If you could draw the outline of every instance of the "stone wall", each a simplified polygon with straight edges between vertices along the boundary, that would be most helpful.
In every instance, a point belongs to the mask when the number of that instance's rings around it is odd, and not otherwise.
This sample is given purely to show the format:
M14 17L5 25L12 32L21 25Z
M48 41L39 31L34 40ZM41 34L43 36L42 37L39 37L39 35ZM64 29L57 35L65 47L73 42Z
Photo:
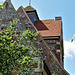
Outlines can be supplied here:
M56 75L69 75L63 68L60 64L54 54L51 52L51 50L49 50L49 48L47 47L47 44L45 43L45 41L39 38L39 39L36 40L41 43L40 44L36 46L41 48L41 49L43 49L42 57L44 58L42 60L45 60L45 61L51 73L55 72L56 73ZM17 12L18 13L18 15L21 15L19 16L20 17L20 19L25 26L28 27L31 30L30 27L33 27L32 31L33 30L33 32L36 32L37 31L36 28L33 26L33 24L30 22L30 20L24 10L23 7L20 7ZM56 42L56 46L57 44L60 44L59 40L57 43L55 40L52 41L54 43ZM22 15L24 15L24 19L22 19L23 17ZM37 36L40 37L40 35ZM51 40L50 41L51 41ZM58 48L58 47L57 47ZM54 49L55 49L55 48ZM37 74L38 74L38 73Z
M0 11L0 28L4 28L5 27L6 28L10 26L10 24L11 26L10 21L14 20L13 19L17 21L17 23L15 25L15 30L16 32L20 32L25 31L25 27L21 22L19 19L18 15L17 15L16 11L13 6L12 3L8 2L8 4L9 8L5 8L7 2L6 2L2 5L5 7L1 10Z
M51 73L55 72L55 75L69 75L67 72L66 73L64 69L60 67L51 54L50 55L50 64L49 68L51 72Z
M11 3L12 2L7 2L9 3L5 2L3 6L4 6L4 9L0 10L0 28L5 26L6 28L10 26L10 21L12 21L12 19L17 20L19 20L15 26L16 27L15 30L17 32L22 32L29 28L29 30L30 30L35 33L37 30L34 25L33 25L31 21L27 15L22 7L17 11L17 14L16 11ZM55 75L69 75L61 66L57 60L56 56L55 58L53 54L47 46L43 39L41 38L42 39L37 39L37 41L41 44L35 45L37 48L41 48L43 51L42 55L40 56L42 61L44 60L46 63L51 73L54 72L57 74ZM55 50L55 45L52 47L54 51L55 52L54 48ZM37 75L39 74L37 71ZM40 35L37 36L40 37ZM55 42L54 40L53 42ZM51 49L51 46L50 47Z

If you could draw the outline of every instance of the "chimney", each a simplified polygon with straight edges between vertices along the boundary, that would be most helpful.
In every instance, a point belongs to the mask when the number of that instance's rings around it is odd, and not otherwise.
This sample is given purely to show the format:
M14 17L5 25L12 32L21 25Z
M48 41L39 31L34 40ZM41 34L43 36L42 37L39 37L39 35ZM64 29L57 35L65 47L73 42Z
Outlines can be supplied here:
M62 20L62 17L55 17L55 21Z

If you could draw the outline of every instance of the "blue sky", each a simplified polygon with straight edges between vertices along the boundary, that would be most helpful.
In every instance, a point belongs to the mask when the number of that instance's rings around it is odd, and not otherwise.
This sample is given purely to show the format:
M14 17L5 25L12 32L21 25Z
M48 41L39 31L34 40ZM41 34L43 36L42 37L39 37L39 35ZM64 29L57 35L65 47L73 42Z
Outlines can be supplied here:
M71 75L75 75L75 40L72 44L70 41L75 33L75 0L32 0L31 5L33 7L37 10L39 17L41 20L49 19L53 19L57 16L61 16L62 18L63 26L63 30L64 44L64 50L65 54L64 67ZM18 6L23 6L24 7L28 6L28 4L29 0L11 0L15 8L17 9L20 7ZM6 0L0 0L4 2Z

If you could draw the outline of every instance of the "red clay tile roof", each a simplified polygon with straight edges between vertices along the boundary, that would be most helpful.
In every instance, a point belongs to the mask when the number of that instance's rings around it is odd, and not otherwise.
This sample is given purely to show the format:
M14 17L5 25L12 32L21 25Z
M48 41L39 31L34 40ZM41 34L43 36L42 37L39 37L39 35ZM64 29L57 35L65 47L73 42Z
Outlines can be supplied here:
M56 36L60 36L61 34L62 22L61 20L56 21L53 19L49 20L42 20L37 22L36 27L37 28L39 32L42 36L43 37Z

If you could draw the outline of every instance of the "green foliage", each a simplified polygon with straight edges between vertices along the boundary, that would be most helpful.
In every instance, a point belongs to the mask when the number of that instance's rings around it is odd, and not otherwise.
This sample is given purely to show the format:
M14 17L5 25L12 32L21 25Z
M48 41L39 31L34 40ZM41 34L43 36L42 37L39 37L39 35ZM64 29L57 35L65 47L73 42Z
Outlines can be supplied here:
M3 5L0 1L0 10L3 9Z
M75 37L75 35L74 35L71 41L72 43Z
M10 75L12 71L15 71L12 69L17 69L18 71L18 73L22 73L23 71L27 71L25 72L29 71L26 69L30 66L28 65L32 65L34 63L32 61L34 56L37 54L35 53L39 51L39 49L38 49L34 46L36 43L36 38L38 34L39 33L32 33L31 31L27 30L26 31L21 34L23 35L17 35L15 31L15 33L13 36L16 21L13 20L13 22L11 22L11 26L5 30L4 31L0 31L0 74L5 75ZM19 41L16 41L17 40Z
M52 75L55 75L55 72L53 72Z

